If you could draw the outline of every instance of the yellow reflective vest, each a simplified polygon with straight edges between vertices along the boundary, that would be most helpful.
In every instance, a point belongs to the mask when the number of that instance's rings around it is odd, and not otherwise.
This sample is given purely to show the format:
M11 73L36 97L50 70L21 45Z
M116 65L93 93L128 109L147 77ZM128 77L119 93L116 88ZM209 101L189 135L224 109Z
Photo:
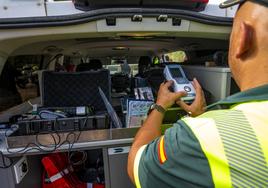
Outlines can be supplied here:
M216 110L208 112L196 118L184 118L183 121L187 124L199 141L202 149L207 157L211 171L213 180L215 187L223 188L236 187L268 187L268 101L261 101L257 102L252 102L242 103L232 107L231 109L223 110Z

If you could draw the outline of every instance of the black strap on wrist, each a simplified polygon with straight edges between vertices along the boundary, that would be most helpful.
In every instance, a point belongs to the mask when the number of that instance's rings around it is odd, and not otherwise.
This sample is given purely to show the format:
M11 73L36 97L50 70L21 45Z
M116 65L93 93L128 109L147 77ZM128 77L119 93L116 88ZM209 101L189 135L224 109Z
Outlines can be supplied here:
M148 112L149 115L153 110L157 110L159 112L163 114L165 114L166 111L162 106L155 103L153 104L152 104Z

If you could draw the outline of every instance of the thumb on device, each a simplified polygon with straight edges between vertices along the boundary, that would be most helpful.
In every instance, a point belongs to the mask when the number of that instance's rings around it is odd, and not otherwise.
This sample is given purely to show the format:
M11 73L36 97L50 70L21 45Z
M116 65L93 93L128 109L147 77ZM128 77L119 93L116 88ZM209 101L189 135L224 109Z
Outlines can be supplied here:
M196 95L195 99L192 104L189 105L184 102L185 101L180 100L176 102L180 107L193 117L200 115L205 112L206 104L205 98L204 95L202 88L196 78L194 78L193 81L193 85L196 91Z

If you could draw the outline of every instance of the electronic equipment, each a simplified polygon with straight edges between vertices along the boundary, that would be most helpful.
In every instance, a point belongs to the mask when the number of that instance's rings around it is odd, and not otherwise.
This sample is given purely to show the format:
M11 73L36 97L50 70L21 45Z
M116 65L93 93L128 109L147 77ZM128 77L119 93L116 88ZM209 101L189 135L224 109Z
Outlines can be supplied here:
M195 90L192 84L187 78L183 70L180 65L176 64L169 64L171 65L166 65L166 67L164 69L164 75L167 81L172 80L173 82L173 91L176 92L184 91L187 92L188 95L184 97L180 98L185 101L190 101L194 100L196 93L195 95Z
M80 117L62 118L56 119L52 119L50 120L46 119L28 120L30 119L22 120L17 122L19 128L16 133L16 134L21 135L29 135L36 134L49 133L58 132L79 131L91 130L100 129L104 129L108 128L108 118L106 114L102 114L100 115L88 116Z
M80 106L78 107L39 107L38 109L38 113L40 116L48 111L55 113L55 116L58 116L56 115L63 117L64 115L68 117L79 116L93 115L94 113L94 108L92 107L84 106ZM49 119L47 118L42 118L45 119ZM56 118L51 118L54 119Z

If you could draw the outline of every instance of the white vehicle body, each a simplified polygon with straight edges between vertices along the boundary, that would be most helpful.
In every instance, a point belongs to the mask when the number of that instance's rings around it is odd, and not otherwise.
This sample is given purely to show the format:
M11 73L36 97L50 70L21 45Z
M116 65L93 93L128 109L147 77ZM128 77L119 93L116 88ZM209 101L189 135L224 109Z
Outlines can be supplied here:
M14 0L0 0L0 18L11 18L34 17L57 16L63 15L67 15L83 13L84 11L77 10L74 6L73 2L70 0ZM203 14L222 17L233 17L236 11L237 7L233 7L226 9L221 9L218 7L221 1L219 0L210 0L205 10L201 12Z

